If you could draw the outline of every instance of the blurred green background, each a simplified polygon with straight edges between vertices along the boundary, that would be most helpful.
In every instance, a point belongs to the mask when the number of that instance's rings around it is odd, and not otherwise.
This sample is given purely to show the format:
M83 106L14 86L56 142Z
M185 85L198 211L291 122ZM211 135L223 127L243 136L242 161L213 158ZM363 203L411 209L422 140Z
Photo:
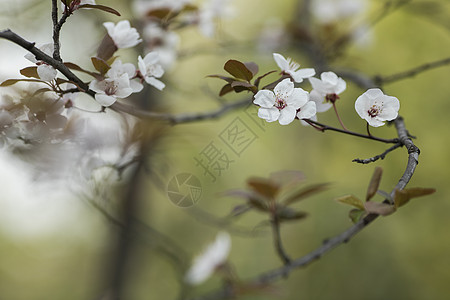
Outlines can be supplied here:
M347 216L349 208L332 200L346 194L354 194L362 198L375 165L385 169L380 189L391 191L406 166L407 153L403 148L389 154L385 160L368 165L360 165L350 162L355 158L367 158L385 151L385 145L331 132L321 133L295 122L289 126L258 123L254 116L256 107L230 112L218 119L166 127L163 139L155 146L151 161L152 172L160 179L147 178L142 193L139 219L173 239L190 259L201 251L221 229L229 230L232 236L230 261L241 278L249 278L282 264L275 254L270 231L261 236L253 236L248 232L266 218L262 214L251 212L226 229L210 216L223 217L242 201L221 195L223 191L244 187L249 176L267 177L271 172L282 170L300 170L306 175L306 183L331 182L331 189L295 205L311 215L303 221L282 225L282 236L287 252L293 257L299 257L319 246L323 240L341 232L352 225ZM444 66L395 83L384 85L384 92L400 99L400 111L421 152L419 165L409 187L436 187L435 195L415 200L391 216L380 218L348 243L341 246L306 268L294 271L287 279L277 282L278 295L248 295L242 299L447 299L450 292L449 175L450 160L448 138L449 84L450 66ZM16 300L79 299L100 299L106 287L116 228L79 195L67 193L64 197L51 195L34 194L44 200L35 205L23 204L18 209L10 203L36 203L33 194L40 184L35 182L24 187L33 191L20 200L18 194L2 182L0 237L0 299ZM230 58L259 63L261 73L276 69L271 53L257 52L253 45L266 21L275 18L287 23L292 21L298 1L234 1L237 17L222 21L217 39L227 39L226 48L221 48L217 41L205 39L194 29L181 30L181 51L188 53L163 77L168 87L161 95L162 107L173 113L208 111L219 106L211 95L220 89L222 82L204 76L211 74L224 74L223 65ZM364 45L351 44L343 57L333 62L332 67L351 67L371 75L391 75L425 63L449 57L450 51L449 1L412 1L384 18L369 30L370 42ZM164 255L144 243L136 243L127 272L126 299L176 299L180 292L177 269ZM63 56L86 67L104 31L101 22L120 20L103 13L84 11L70 18L62 33ZM2 1L0 25L2 29L8 27L31 40L37 35L40 42L51 41L50 1ZM168 199L166 187L173 176L187 172L199 177L202 189L201 199L191 208L179 208ZM213 182L196 163L195 159L212 141L235 161ZM239 155L234 154L220 138L221 134L238 117L258 137ZM363 133L366 125L354 112L354 101L363 91L347 80L348 87L339 100L339 109L347 127ZM221 285L216 277L188 291L188 295L199 295ZM130 1L96 1L117 8L125 18L131 18ZM301 53L290 48L277 50L301 63L302 67L313 67ZM1 57L17 50L17 57L24 55L25 51L0 40ZM395 137L395 128L385 126L371 131L375 135L388 138ZM318 116L320 121L337 126L332 110ZM370 1L367 16L374 16L381 8L381 1ZM11 65L2 64L2 79L19 73ZM123 61L135 62L136 53L127 50L119 53ZM55 213L45 217L54 205L60 207ZM229 102L244 96L226 96ZM22 176L2 175L20 181ZM84 29L83 37L76 33Z

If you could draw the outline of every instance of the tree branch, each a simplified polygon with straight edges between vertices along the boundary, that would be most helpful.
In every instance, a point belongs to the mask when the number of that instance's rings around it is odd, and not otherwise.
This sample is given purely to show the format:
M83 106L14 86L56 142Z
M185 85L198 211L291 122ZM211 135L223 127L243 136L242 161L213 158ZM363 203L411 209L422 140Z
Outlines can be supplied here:
M355 159L351 161L354 162L363 164L366 164L377 161L378 159L382 159L383 160L388 153L404 145L400 144L402 143L398 143L391 147L386 150L382 153L373 157L366 159Z
M292 261L284 266L268 271L252 279L248 280L242 284L249 286L264 286L284 277L294 270L308 265L317 260L330 251L342 244L349 242L351 238L357 234L379 217L375 214L369 214L351 227L340 234L330 239L325 240L322 246L303 256ZM399 139L399 143L408 149L408 163L402 176L390 194L392 198L396 190L400 190L404 189L413 175L418 162L418 157L420 152L418 148L409 137L402 117L399 116L394 122ZM210 294L209 294L192 299L201 300L217 300L230 298L236 296L234 290L226 286Z

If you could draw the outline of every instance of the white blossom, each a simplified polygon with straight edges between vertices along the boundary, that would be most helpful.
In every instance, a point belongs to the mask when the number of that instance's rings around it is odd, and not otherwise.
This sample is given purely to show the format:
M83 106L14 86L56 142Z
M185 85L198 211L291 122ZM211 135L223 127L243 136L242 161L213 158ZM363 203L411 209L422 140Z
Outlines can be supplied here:
M338 99L340 94L346 89L346 82L342 78L338 77L335 73L331 72L324 72L320 75L321 79L318 79L313 77L309 79L313 89L310 93L310 99L316 103L317 112L322 112L326 111L332 107L332 103Z
M146 15L150 11L160 9L167 9L175 12L179 11L189 4L193 4L191 0L155 0L151 1L145 0L138 0L133 2L133 8L134 14L138 16L138 17L142 17Z
M295 118L298 110L302 108L308 101L308 93L300 88L294 88L294 84L288 77L275 86L274 91L264 90L260 90L255 96L253 103L259 105L258 116L268 122L273 122L278 120L281 125L286 125L292 122Z
M57 70L51 66L44 62L36 59L36 58L33 54L29 53L25 55L25 58L34 63L37 65L37 72L39 76L39 78L45 81L49 81L54 80L57 74ZM36 47L40 50L51 57L53 54L54 48L53 43L49 43Z
M304 80L303 79L311 77L315 75L315 70L312 68L308 68L300 69L299 70L300 66L299 64L295 62L290 58L285 59L282 55L277 53L273 53L273 57L278 66L282 71L284 73L290 76L295 82L300 83Z
M123 74L119 77L113 78L106 78L103 80L99 81L95 79L90 83L89 88L95 92L96 92L95 99L97 102L106 107L111 105L119 98L125 98L129 96L133 91L130 85L129 78L127 74Z
M81 0L79 4L74 5L73 10L79 9L78 8L79 6L87 4L93 5L97 5L96 4L95 0ZM62 2L62 8L64 12L66 5L63 3Z
M301 120L304 119L310 119L315 117L316 115L316 105L314 101L308 101L306 104L301 107L297 113L297 118Z
M196 257L191 267L188 271L185 277L185 281L190 284L199 284L203 282L210 277L217 267L223 264L226 260L228 256L231 246L231 239L228 233L224 232L220 232L217 236L215 241L206 248L203 253Z
M384 125L384 121L390 121L394 119L398 116L398 111L400 107L399 101L396 97L385 95L379 88L373 88L366 91L365 93L358 97L355 103L355 109L360 117L366 120L370 126L377 127Z
M163 67L159 64L159 56L157 52L150 52L143 58L139 55L138 60L139 69L146 82L151 85L160 90L162 90L165 86L165 84L156 78L160 78L164 73Z
M106 74L107 77L113 78L117 78L123 75L123 74L127 74L128 77L130 81L130 86L132 89L134 94L135 93L139 92L143 89L143 85L138 81L140 80L132 78L135 77L136 73L136 68L133 64L129 63L122 63L121 59L116 59L111 65L111 67Z
M104 26L107 30L108 34L112 39L119 50L120 49L134 47L142 41L140 38L139 34L135 28L131 27L128 20L122 20L115 25L111 22L107 22L103 23Z
M144 27L143 33L143 37L145 41L146 46L149 51L156 51L159 55L159 62L164 69L167 70L173 67L177 59L178 54L177 49L179 45L180 38L176 32L161 28L162 27L155 23L150 23Z

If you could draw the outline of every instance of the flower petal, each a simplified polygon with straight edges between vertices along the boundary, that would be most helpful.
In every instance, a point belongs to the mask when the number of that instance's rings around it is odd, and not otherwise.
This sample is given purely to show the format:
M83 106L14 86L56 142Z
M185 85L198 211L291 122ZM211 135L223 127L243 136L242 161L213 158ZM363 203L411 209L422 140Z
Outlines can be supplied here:
M376 99L382 97L384 95L382 91L378 88L370 88L372 89L368 89L363 95L364 95L370 99Z
M297 117L300 119L309 119L316 115L316 105L314 101L308 101L305 105L301 107L300 111L297 113Z
M268 122L272 122L277 121L280 115L280 111L277 108L273 107L272 108L268 108L260 107L258 111L258 117L259 117L267 121Z
M277 97L281 97L283 99L287 99L292 93L294 89L294 84L288 77L277 84L274 89L274 92Z
M107 107L111 105L116 102L116 98L112 96L110 96L103 94L96 94L95 96L95 100L100 104L103 106Z
M281 125L285 125L290 124L295 118L296 114L296 110L294 107L290 107L288 106L286 107L280 111L280 115L278 119L278 120Z
M311 77L315 75L315 69L311 68L303 68L305 69L300 69L290 74L292 78L293 78L295 82L299 82L298 83L303 81L303 79Z
M275 96L273 92L268 90L260 90L255 96L253 103L258 105L264 108L271 108L274 106L275 102Z
M308 102L308 93L302 89L300 88L294 88L292 94L285 99L287 105L296 109L300 108Z
M153 77L147 77L149 76L145 77L145 81L149 84L153 86L159 90L163 90L165 86L165 84L161 81Z
M276 53L273 53L273 57L275 61L279 68L283 71L285 71L289 69L289 64L287 60L280 54Z
M57 70L51 66L50 66L46 64L42 64L37 67L37 72L40 78L41 79L45 81L49 81L54 80L57 74Z

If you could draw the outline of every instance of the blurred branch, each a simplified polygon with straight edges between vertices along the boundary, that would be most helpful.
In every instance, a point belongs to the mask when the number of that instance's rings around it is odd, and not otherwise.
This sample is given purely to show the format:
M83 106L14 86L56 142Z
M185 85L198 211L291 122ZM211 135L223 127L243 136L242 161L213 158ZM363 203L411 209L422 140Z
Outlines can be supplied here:
M423 72L429 70L450 64L450 57L447 57L447 58L429 63L424 64L406 71L391 75L387 76L376 76L374 80L379 85L385 84L386 83L390 83L414 76Z
M360 232L380 216L376 214L369 214L351 227L335 237L325 240L322 246L303 256L292 261L284 266L266 272L258 276L243 283L243 285L254 286L264 286L273 282L286 276L296 269L307 266L335 248L340 245L349 242L351 238ZM414 174L415 169L418 164L418 158L420 151L410 138L402 117L398 117L394 122L398 135L399 143L405 146L408 151L408 162L405 170L402 176L390 194L392 198L396 190L400 190L404 189ZM231 298L236 296L234 290L226 286L213 293L198 297L193 299L200 300L214 300Z
M272 226L274 239L275 247L279 256L285 265L286 265L290 264L291 260L284 249L281 239L280 228L280 224L278 219L276 215L275 214L271 223Z

